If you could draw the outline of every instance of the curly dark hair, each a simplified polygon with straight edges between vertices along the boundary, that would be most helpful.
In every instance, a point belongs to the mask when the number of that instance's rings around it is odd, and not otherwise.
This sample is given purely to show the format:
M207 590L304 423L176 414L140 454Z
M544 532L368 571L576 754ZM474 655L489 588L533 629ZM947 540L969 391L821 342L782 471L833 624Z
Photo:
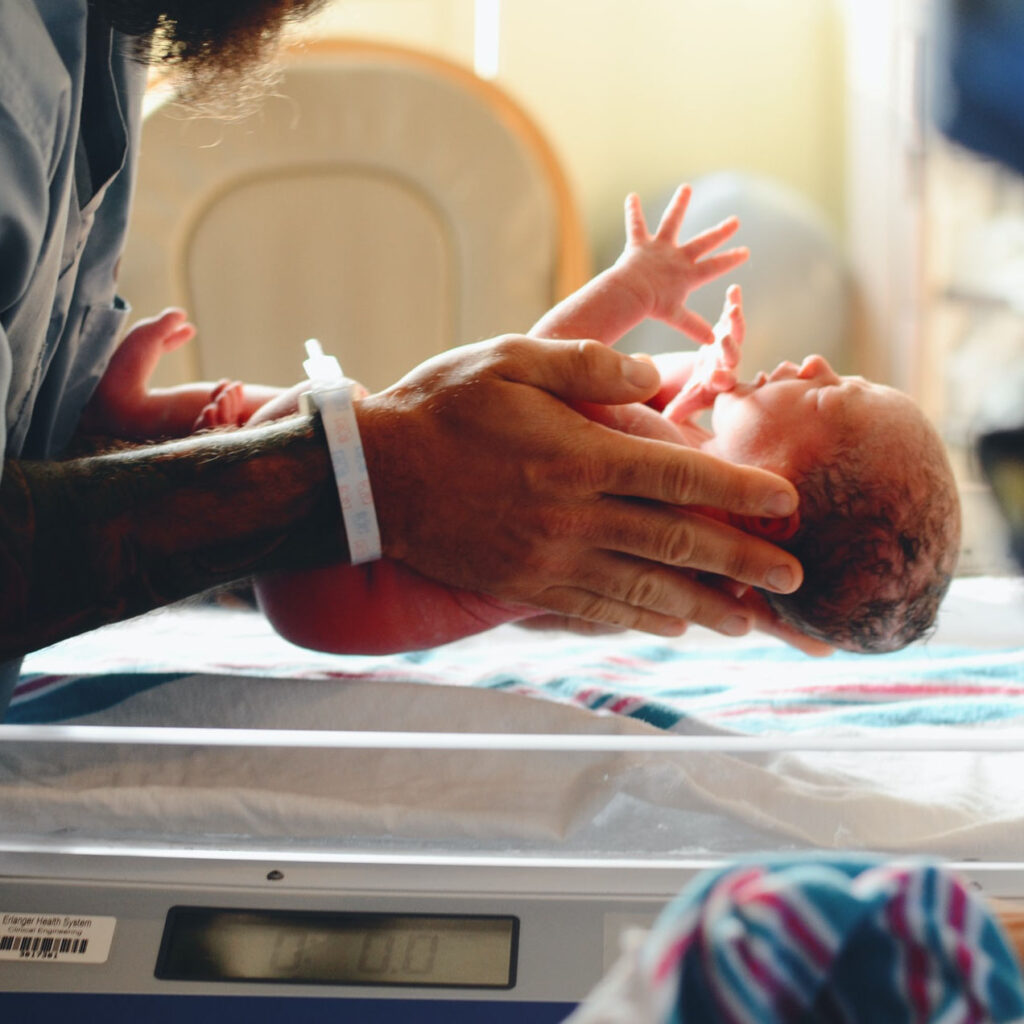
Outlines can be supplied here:
M324 6L326 0L90 0L92 8L113 27L133 40L133 55L146 63L164 67L173 73L179 88L179 100L203 112L218 113L239 110L264 91L277 75L272 59L287 23L301 20Z
M802 562L805 582L794 594L764 594L781 618L808 635L840 648L868 654L895 651L926 635L933 628L939 605L949 587L959 550L960 510L955 482L940 443L936 437L926 445L904 448L897 443L889 456L899 458L897 479L879 479L879 457L865 458L856 448L842 448L829 464L815 468L794 483L800 495L800 529L782 545Z

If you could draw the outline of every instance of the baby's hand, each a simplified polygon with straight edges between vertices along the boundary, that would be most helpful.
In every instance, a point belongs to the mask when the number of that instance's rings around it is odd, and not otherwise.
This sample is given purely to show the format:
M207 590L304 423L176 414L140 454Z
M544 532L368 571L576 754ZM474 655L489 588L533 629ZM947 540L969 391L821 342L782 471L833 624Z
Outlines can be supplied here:
M748 250L742 247L715 254L710 254L737 230L739 223L735 216L681 244L676 243L691 195L691 187L684 185L677 190L668 205L653 236L649 233L639 198L633 193L626 199L626 248L616 265L625 277L624 284L634 289L645 301L648 316L668 323L703 345L714 342L713 329L703 318L685 308L685 300L691 291L741 264L748 257Z
M734 388L737 380L736 373L745 332L741 291L738 285L732 285L727 291L723 312L713 331L713 342L696 352L696 362L691 377L663 411L663 415L678 424L689 420L697 413L712 406L717 395Z
M705 384L717 393L734 388L736 381L736 369L740 360L741 348L745 335L745 322L743 314L741 288L737 285L732 285L727 289L722 313L713 330L714 342L698 351L698 364L694 377L703 378Z

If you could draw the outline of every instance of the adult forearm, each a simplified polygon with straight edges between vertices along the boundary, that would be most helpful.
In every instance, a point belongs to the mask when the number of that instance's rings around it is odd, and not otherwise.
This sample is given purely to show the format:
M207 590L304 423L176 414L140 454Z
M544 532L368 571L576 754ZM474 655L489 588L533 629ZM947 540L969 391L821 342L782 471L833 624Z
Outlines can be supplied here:
M8 462L0 486L0 658L16 656L74 634L138 614L259 571L311 566L346 556L333 478L318 420L302 417L249 430L200 435L172 443L56 462Z

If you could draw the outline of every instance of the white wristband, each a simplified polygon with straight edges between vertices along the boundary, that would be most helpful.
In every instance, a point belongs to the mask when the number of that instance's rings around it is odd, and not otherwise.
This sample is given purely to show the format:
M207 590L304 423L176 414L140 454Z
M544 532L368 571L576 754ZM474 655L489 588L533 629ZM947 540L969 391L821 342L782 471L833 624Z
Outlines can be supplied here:
M352 399L353 382L345 378L337 361L332 357L324 356L318 342L312 339L305 343L309 358L303 363L313 386L306 398L319 410L328 445L339 497L352 565L378 560L382 555L380 536L371 487Z

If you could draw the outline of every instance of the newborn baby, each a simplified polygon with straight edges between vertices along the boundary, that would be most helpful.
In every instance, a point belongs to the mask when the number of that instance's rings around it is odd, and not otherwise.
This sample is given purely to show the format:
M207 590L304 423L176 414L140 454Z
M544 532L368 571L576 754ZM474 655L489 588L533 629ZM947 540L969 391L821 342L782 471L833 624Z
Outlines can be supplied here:
M877 652L896 650L921 637L931 627L954 570L960 543L960 510L955 481L940 437L916 405L903 392L855 377L839 377L823 357L812 354L798 366L787 361L752 382L721 390L712 402L711 429L699 444L700 449L735 462L769 468L791 480L800 494L799 523L790 536L774 538L802 562L804 582L792 595L765 593L766 600L782 619L807 635L852 651Z
M636 195L626 199L627 243L619 260L545 315L529 333L543 338L595 338L610 345L647 316L669 322L702 344L695 350L656 358L663 386L650 405L580 407L598 425L702 450L730 461L763 467L790 478L800 492L800 514L785 520L730 519L730 525L761 535L790 550L803 564L805 580L795 594L749 591L722 580L748 607L753 623L814 655L836 647L865 652L897 650L928 632L949 583L959 548L959 507L954 479L940 438L914 403L899 391L855 377L839 377L820 355L785 363L745 384L735 378L745 329L739 288L728 289L723 315L714 330L684 306L688 292L737 266L747 255L744 249L714 252L738 227L734 217L682 244L676 244L690 193L684 186L676 192L654 234L649 233ZM386 559L363 566L343 565L258 579L259 602L275 628L293 642L325 651L379 653L432 647L535 612L427 580L400 563ZM285 392L228 382L156 392L145 386L161 352L191 336L182 312L170 311L127 334L87 411L86 425L96 432L115 421L121 436L155 437L173 421L178 432L220 425L256 424L295 411L302 384ZM429 361L393 387L414 389L419 374L429 372ZM680 513L728 519L711 509L689 509ZM696 420L710 409L710 430Z

